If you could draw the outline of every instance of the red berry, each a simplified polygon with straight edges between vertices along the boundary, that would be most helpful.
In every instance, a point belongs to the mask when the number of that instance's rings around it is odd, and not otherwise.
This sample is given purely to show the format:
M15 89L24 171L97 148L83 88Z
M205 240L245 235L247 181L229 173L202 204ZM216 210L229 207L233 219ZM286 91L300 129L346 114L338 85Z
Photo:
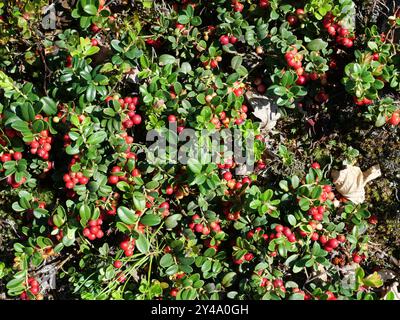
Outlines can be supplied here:
M95 235L98 239L102 238L104 236L104 232L102 230L98 230Z
M89 182L89 178L88 178L84 176L80 178L79 179L79 183L83 185L85 185Z
M276 289L278 287L282 287L283 285L283 281L280 279L276 279L273 281L273 285Z
M124 251L125 255L125 256L129 257L133 255L133 250L129 249L128 249Z
M340 36L344 37L348 35L349 33L348 29L344 28L340 28L339 30L338 28L338 32Z
M314 81L318 79L319 75L318 77L318 73L314 72L311 72L309 76L310 80Z
M226 45L229 44L229 37L226 35L222 35L219 40L222 45Z
M311 168L318 169L320 169L320 166L318 162L315 162L311 164Z
M327 241L326 237L323 235L319 237L319 239L320 243L324 245Z
M210 234L210 229L206 226L204 226L202 231L203 235L207 235Z
M90 220L88 223L89 226L92 227L99 225L98 224L96 220Z
M162 208L168 210L170 207L169 203L166 201L162 203L159 205L159 208Z
M235 2L235 4L233 6L235 12L241 12L243 11L244 5L243 4L239 2Z
M17 161L21 160L23 156L21 152L14 152L13 155L13 159Z
M133 177L139 177L141 174L140 170L136 168L134 169L133 169L131 173Z
M125 251L128 250L130 244L129 241L124 241L120 243L120 248Z
M244 259L247 261L251 261L254 257L255 256L251 253L247 253L244 255Z
M298 20L297 16L293 15L289 15L287 18L287 22L288 22L290 26L293 26L297 24Z
M333 238L333 239L328 240L326 244L328 246L333 248L334 249L338 247L338 243L339 244L337 239Z
M204 228L202 224L196 224L195 229L196 232L201 233L203 232L203 228Z
M175 115L169 115L168 118L168 122L176 122L177 120Z
M97 25L93 24L91 26L91 31L94 33L96 33L100 31L100 29Z
M114 176L112 175L108 177L108 183L111 184L117 184L119 180L119 177L118 176Z
M345 236L343 235L338 235L336 238L339 242L344 243L346 240Z
M39 292L39 288L37 287L31 287L30 290L33 295L37 295Z
M172 297L176 297L178 293L178 289L174 288L172 290L171 288L170 294Z
M218 61L214 60L211 60L210 63L210 67L213 68L213 69L218 67Z
M395 111L392 115L390 119L389 120L389 124L390 124L394 126L398 125L400 122L400 113L399 111Z
M234 36L233 35L229 37L229 42L232 44L234 44L239 40Z
M316 241L320 238L319 237L318 233L314 232L311 237L311 240Z
M358 263L360 263L362 261L362 257L356 253L354 253L352 257L353 261L353 262Z
M119 260L116 260L113 264L115 268L121 268L123 263Z
M89 228L84 228L83 231L83 235L86 237L90 236L88 235L92 233L90 232Z
M260 0L259 2L259 6L262 8L267 8L269 5L269 0Z
M96 233L100 230L98 226L94 226L90 227L90 232L93 234L98 234Z
M225 172L223 175L223 179L227 181L228 181L232 180L232 176L233 177L231 172L229 171Z
M75 185L74 182L70 181L67 181L65 185L66 188L69 189L73 189Z
M134 125L139 125L142 121L142 119L140 115L139 114L135 114L133 118L132 116L132 121Z
M92 241L96 239L96 235L91 233L87 236L88 238L88 239Z
M321 214L317 214L313 216L314 220L321 221L323 220L323 215Z
M372 215L368 220L369 223L375 225L378 223L378 219L376 215Z
M165 192L167 195L172 195L174 192L174 190L172 186L167 186Z
M238 89L234 89L233 92L238 98L240 96L243 95L243 89L241 88L236 88Z
M300 75L296 81L296 84L303 86L305 83L306 85L307 79L305 76L301 75Z

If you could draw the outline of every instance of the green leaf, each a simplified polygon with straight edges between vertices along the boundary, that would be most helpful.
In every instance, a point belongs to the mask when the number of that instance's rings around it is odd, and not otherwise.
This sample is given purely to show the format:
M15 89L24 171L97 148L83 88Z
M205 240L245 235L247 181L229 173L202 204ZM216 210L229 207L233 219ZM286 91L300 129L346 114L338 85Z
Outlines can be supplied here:
M42 110L48 115L53 115L57 113L57 107L56 103L52 98L48 97L44 97L40 100L42 104Z
M174 56L166 54L164 54L160 56L159 60L159 64L162 66L171 64L175 63L176 60Z
M135 213L131 210L123 206L122 206L117 209L118 218L119 217L121 221L129 225L131 225L135 223L136 221L136 217Z
M291 180L292 181L292 185L293 189L297 189L298 185L299 187L300 181L300 180L298 176L293 176Z
M289 300L304 300L304 296L303 294L295 293L293 295L292 293L289 297Z
M165 254L160 260L160 265L165 268L167 268L174 264L174 261L172 255L168 253L169 254Z
M184 62L181 64L180 71L181 72L185 74L189 73L192 69L190 63L186 62Z
M23 245L19 243L14 243L13 247L16 252L22 253L25 247Z
M141 233L139 233L139 237L136 241L136 246L141 253L147 253L149 251L149 247L150 245L146 237Z
M88 14L94 16L97 14L97 9L95 5L91 4L86 4L83 8L84 11Z
M107 133L104 131L98 131L100 132L96 132L89 137L87 141L88 144L94 145L102 143L107 137Z
M91 212L89 206L85 204L84 204L80 207L79 211L79 215L80 213L81 220L84 225L88 222L91 217Z
M242 64L243 58L240 56L234 56L231 61L231 66L233 70L235 70L239 68Z
M124 50L120 47L119 43L120 45L120 41L116 39L115 39L111 41L111 45L114 50L118 52L122 52Z
M149 226L153 226L157 225L161 222L161 218L159 216L152 214L146 214L148 215L144 215L141 219L140 222L145 225Z
M178 23L182 24L184 25L189 23L190 22L190 18L188 16L184 15L180 15L178 18Z
M181 214L176 214L169 216L165 221L165 225L168 230L175 228L177 225L179 220L181 220L182 216Z
M313 40L307 44L307 49L311 50L312 51L318 51L326 48L328 44L328 43L324 41L321 39L315 39Z
M373 273L362 280L363 284L369 287L372 287L377 288L382 286L383 285L383 281L380 275L376 272Z
M296 225L296 218L294 217L295 216L291 214L287 216L287 217L289 224L293 226Z
M300 209L303 211L307 211L310 207L310 202L309 200L305 198L301 198L299 202Z
M221 283L224 287L228 287L232 286L234 281L235 281L237 274L236 276L236 272L228 272L223 278L221 282Z
M134 206L136 210L142 211L145 209L146 205L146 200L144 194L140 192L134 192L133 194L133 198Z
M96 87L92 84L90 84L87 89L86 92L86 100L89 102L93 102L95 100L96 96Z
M202 168L202 166L200 162L196 159L194 158L192 158L188 160L188 166L190 170L191 171L196 174L201 172Z

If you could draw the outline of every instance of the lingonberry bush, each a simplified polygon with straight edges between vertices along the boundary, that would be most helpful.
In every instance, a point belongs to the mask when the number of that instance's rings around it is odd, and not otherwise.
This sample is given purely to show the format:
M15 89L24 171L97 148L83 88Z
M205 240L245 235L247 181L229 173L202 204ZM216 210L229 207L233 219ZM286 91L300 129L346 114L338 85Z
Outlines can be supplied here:
M117 299L296 299L304 300L367 299L394 298L379 291L383 283L379 275L361 268L369 259L368 229L377 222L366 204L355 204L338 194L328 176L330 168L309 159L298 174L269 178L264 175L270 165L267 159L271 139L254 114L248 93L252 92L272 99L284 117L300 117L317 111L328 113L331 108L344 113L361 113L369 125L398 133L400 75L397 31L400 25L399 9L395 8L383 35L375 24L359 28L355 22L356 6L351 0L282 1L278 0L140 1L128 4L124 1L79 0L62 1L0 1L0 185L7 193L5 218L14 221L5 228L12 228L17 235L0 257L0 287L9 296L25 300L46 298ZM211 144L211 139L202 134L203 129L213 132L236 129L245 137L253 137L254 169L241 175L234 153L218 150L225 160L205 162L191 154L188 161L151 161L152 151L145 134L152 130L181 146L186 142L185 129L194 129L198 144ZM290 165L290 153L281 145L280 152L287 155L286 165ZM337 108L338 103L351 103L352 110ZM167 148L162 157L173 157L174 150ZM346 273L346 267L355 265L355 273ZM175 134L167 129L176 126Z

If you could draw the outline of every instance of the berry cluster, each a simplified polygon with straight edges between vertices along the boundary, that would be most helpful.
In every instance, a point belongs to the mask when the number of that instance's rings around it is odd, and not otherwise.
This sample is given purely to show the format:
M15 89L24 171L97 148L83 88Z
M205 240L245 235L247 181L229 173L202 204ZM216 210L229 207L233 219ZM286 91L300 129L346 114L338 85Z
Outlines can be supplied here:
M124 98L119 98L118 101L122 109L127 110L127 116L125 120L123 121L123 125L124 129L131 128L135 125L139 125L142 121L142 117L138 114L135 111L139 103L139 98L137 97L126 97ZM110 102L111 101L115 98L110 96L105 99L106 103Z
M11 153L3 153L0 157L0 161L3 163L13 160L18 161L22 159L23 157L23 156L21 152L13 152Z
M266 85L260 77L257 77L253 82L253 83L256 87L257 92L261 94L264 94L266 91L267 87Z
M355 38L355 36L350 36L350 33L348 29L335 22L335 16L330 12L325 15L325 16L323 20L323 26L332 37L336 37L335 39L337 43L342 45L345 47L350 48L352 47L354 43L353 42Z
M289 14L287 17L287 21L290 26L294 26L298 24L299 20L299 19L303 18L304 14L305 14L304 9L300 8L298 9L296 9L295 14Z
M220 43L223 45L234 44L239 40L233 35L227 36L229 35L222 35L219 39Z
M220 56L218 56L214 59L210 59L203 62L203 66L206 67L208 67L214 69L218 67L218 62L221 62L222 61L222 57Z
M306 74L303 67L302 66L303 55L299 53L298 54L297 48L293 47L291 47L288 52L285 53L285 59L287 63L290 68L294 69L298 77L297 81L296 79L296 84L301 85L305 85L308 79L308 74Z
M156 49L161 47L162 43L160 38L156 39L148 39L145 41L146 43L147 44L155 48L156 48Z
M232 203L228 202L226 202L222 204L223 206L223 213L228 221L235 221L239 219L241 215L241 212L239 211L232 210Z
M204 222L202 221L201 217L197 214L196 214L192 216L192 222L189 224L189 228L195 232L200 233L204 235L208 235L213 231L216 233L222 232L221 231L220 221L214 221L210 223ZM206 245L209 247L215 247L216 250L218 246L213 245L209 242Z
M243 255L243 257L239 259L235 259L235 257L233 257L233 263L239 265L245 262L249 262L254 259L254 254L250 252L247 252L247 253Z
M88 227L84 228L83 231L83 235L92 241L96 239L96 238L99 239L103 237L104 236L104 232L101 229L101 225L103 224L103 220L100 218L99 218L95 220L90 220L88 223Z
M22 177L20 181L18 182L16 181L15 176L13 173L12 175L8 176L6 180L7 184L11 186L12 188L16 189L20 187L20 186L26 182L26 177Z
M163 201L165 202L162 202L159 206L160 211L162 212L162 216L165 217L167 217L169 214L170 205L167 201Z
M40 132L39 137L35 137L35 139L31 142L26 143L30 146L30 153L32 154L36 154L41 158L44 160L48 160L49 158L49 152L52 148L51 143L53 142L53 138L50 135L48 130L44 130Z
M89 182L89 178L85 176L82 172L73 172L72 173L71 168L74 164L78 162L79 158L79 156L78 155L74 155L70 163L68 168L69 172L63 175L63 180L67 189L72 189L78 184L85 185Z
M127 177L125 172L123 172L121 167L117 165L118 166L113 166L111 170L111 174L108 178L108 183L112 185L114 185L118 183L120 181L128 181L128 177ZM134 177L139 177L141 174L140 170L136 168L134 168L131 173L131 176Z
M354 96L353 99L355 104L358 106L368 105L373 103L373 101L369 99L364 97L363 99L356 99L358 98Z
M129 239L125 240L120 243L120 247L124 252L125 256L130 257L128 256L132 256L134 251L135 245L135 239Z
M40 291L40 287L39 283L35 278L31 277L29 277L27 282L29 291L31 294L37 297L39 295ZM22 300L30 300L29 296L27 292L28 291L25 291L21 293L20 298Z

